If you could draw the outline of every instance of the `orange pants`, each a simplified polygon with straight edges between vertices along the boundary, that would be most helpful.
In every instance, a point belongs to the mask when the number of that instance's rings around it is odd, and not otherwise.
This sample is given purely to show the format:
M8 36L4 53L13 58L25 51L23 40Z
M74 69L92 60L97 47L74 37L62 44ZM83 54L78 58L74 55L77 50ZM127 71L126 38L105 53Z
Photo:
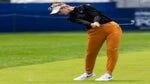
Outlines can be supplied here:
M112 21L112 22L107 23L100 26L102 27L98 28L92 28L89 30L88 31L88 45L86 59L86 66L85 68L87 73L89 73L93 72L93 69L95 64L96 58L101 47L105 40L106 40L107 48L107 64L106 69L107 67L107 72L112 73L115 67L118 57L118 52L119 42L121 38L122 32L122 31L119 25L116 23Z

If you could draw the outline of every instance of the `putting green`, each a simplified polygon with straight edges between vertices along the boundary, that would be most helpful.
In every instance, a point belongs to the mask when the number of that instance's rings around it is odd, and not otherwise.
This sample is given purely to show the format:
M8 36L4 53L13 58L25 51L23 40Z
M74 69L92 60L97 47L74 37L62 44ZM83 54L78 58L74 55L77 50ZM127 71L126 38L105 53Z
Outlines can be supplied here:
M72 79L77 76L78 76L84 72L84 59L80 59L61 61L35 65L25 66L16 67L1 69L0 72L0 84L106 84L107 83L106 82L95 82L94 79L98 77L104 73L105 72L106 56L102 56L104 57L98 57L97 62L95 67L95 71L96 77L83 81L73 81ZM120 55L118 63L114 73L114 80L109 82L107 82L109 84L150 84L150 77L149 79L150 71L150 55L149 51L141 51L136 52L123 54Z

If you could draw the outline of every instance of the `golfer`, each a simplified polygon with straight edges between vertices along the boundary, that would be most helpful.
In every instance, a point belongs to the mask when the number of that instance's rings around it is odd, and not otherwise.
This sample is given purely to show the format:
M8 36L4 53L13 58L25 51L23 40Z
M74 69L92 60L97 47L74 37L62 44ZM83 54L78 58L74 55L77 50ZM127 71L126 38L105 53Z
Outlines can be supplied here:
M94 72L93 71L97 55L102 46L104 42L105 41L106 41L107 49L107 58L106 73L105 73L101 76L98 78L94 80L97 81L107 81L112 80L112 73L115 67L118 57L118 50L120 39L121 39L122 31L119 25L111 19L105 15L101 12L95 9L95 8L88 4L74 7L61 2L54 2L49 9L50 11L51 9L51 14L56 14L69 15L68 20L72 22L82 24L86 26L88 34L88 43L86 56L85 65L85 73L84 73L73 80L84 80L91 77L95 76Z

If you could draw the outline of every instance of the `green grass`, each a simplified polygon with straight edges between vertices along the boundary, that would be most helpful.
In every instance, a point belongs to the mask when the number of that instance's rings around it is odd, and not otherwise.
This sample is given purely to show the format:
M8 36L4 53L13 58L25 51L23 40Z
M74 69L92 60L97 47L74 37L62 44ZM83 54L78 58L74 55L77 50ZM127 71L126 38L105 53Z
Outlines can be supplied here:
M16 84L75 84L79 83L84 84L98 84L99 82L98 83L93 81L94 78L85 81L79 82L72 81L72 79L82 73L83 73L84 69L84 56L86 51L87 39L87 34L84 32L62 32L64 33L57 32L53 33L49 32L50 33L28 33L4 34L0 34L0 84L11 84L9 83ZM114 83L123 84L150 84L149 76L150 72L150 66L149 68L150 63L149 58L150 60L149 54L150 56L150 32L124 32L122 38L120 46L120 57L117 68L116 69L114 73L116 77L115 76L115 80L107 83L110 84L116 84ZM106 50L105 43L99 55L99 59L97 60L97 64L95 70L96 74L98 75L97 77L103 74L105 70ZM59 78L54 76L59 75ZM106 82L100 82L103 84Z
M85 45L86 45L86 38L85 34L79 33L79 36L78 33L45 33L39 34L33 33L35 34L30 33L26 33L24 34L1 34L0 37L0 60L1 58L0 64L0 68L7 68L5 67L24 65L42 63L56 61L61 60L70 59L74 58L83 57Z
M39 64L43 63L56 61L73 59L78 58L84 58L85 52L86 52L87 38L87 34L82 32L77 32L71 33L66 32L62 33L28 33L8 34L0 34L0 68L4 68L18 66L28 65L35 64ZM146 50L150 50L150 33L148 32L125 32L123 35L121 42L120 51L120 53L135 52L143 51ZM106 52L105 51L105 43L101 51L99 56L104 56Z
M114 75L114 80L113 80L109 82L95 82L94 79L98 77L104 73L105 71L105 67L106 57L99 57L97 60L96 66L95 69L96 77L83 81L73 81L73 78L80 75L80 74L84 72L83 67L84 69L84 59L78 59L62 61L46 63L44 64L40 64L27 66L15 67L11 68L3 69L0 70L0 84L150 84L149 73L150 75L150 65L149 67L150 61L149 62L150 57L150 53L147 51L142 51L140 52L135 52L131 53L121 54L119 59L118 64L115 70Z

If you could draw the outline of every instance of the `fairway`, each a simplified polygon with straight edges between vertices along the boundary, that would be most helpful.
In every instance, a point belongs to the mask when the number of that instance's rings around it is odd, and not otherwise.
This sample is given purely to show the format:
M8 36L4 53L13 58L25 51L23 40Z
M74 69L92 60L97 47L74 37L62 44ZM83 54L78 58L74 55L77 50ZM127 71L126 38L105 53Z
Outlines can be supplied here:
M150 32L124 32L121 42L120 47L120 54L118 63L114 73L114 80L109 82L95 82L94 79L98 77L104 73L105 72L106 56L106 48L104 43L104 45L100 52L97 61L94 72L95 70L96 77L83 81L73 81L73 78L78 76L84 72L84 57L86 50L86 45L87 37L86 33L82 32L75 32L53 33L49 32L51 33L28 33L6 34L0 34L0 84L117 84L150 84L150 78L149 80L150 70L150 51Z
M100 84L105 84L107 83L105 82L95 82L94 79L102 74L103 74L105 65L105 57L102 57L97 60L97 64L95 69L96 77L83 81L73 81L72 79L82 73L83 71L84 64L83 63L84 60L82 59L78 59L66 61L62 61L49 63L41 64L34 65L21 67L17 67L5 69L0 70L0 84ZM121 54L119 62L115 72L114 71L115 77L114 75L115 79L113 81L107 82L109 84L150 84L149 73L150 75L150 65L149 67L150 61L149 62L150 57L150 53L149 53L145 51L141 52L133 53Z

